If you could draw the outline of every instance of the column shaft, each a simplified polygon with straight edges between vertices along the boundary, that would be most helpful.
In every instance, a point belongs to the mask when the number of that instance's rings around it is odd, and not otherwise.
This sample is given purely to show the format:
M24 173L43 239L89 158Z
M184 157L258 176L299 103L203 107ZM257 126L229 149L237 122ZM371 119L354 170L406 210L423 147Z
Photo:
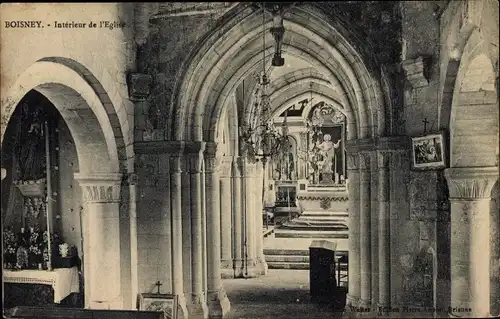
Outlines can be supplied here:
M371 301L371 209L370 211L371 204L370 173L369 166L370 168L369 154L362 153L360 156L360 234L360 256L361 288L361 301L363 306L369 306Z
M390 178L388 165L389 153L378 153L379 158L378 173L379 177L378 194L379 207L378 236L379 282L379 305L383 307L389 307L391 302L390 281L390 199Z
M186 302L184 295L184 282L183 259L183 244L182 221L182 203L181 196L182 192L181 183L181 156L176 156L171 159L171 178L170 182L171 210L171 216L172 234L171 238L172 242L172 272L173 276L172 281L173 294L178 296L178 304L179 313L184 319L187 315Z
M192 283L191 281L193 303L200 303L203 299L203 253L202 249L203 245L202 208L201 187L202 187L201 174L201 162L200 155L196 154L191 156L190 160L192 169L190 178L191 182L191 251Z
M498 167L475 167L473 168L450 168L445 170L450 195L451 211L451 250L450 254L451 274L451 314L456 317L468 317L481 318L490 316L490 296L491 292L490 285L490 210L491 192L493 185L498 181Z
M349 154L348 159L349 168L348 183L349 209L349 224L348 253L349 262L348 265L348 305L357 306L361 295L360 277L361 273L360 268L360 233L359 188L359 172L358 168L359 160L357 155Z
M232 208L231 208L233 200L231 182L230 176L231 172L231 161L223 160L221 171L220 186L220 195L221 217L220 215L221 223L221 266L224 270L231 269L231 278L234 274L232 268ZM226 277L230 274L226 271L223 271L223 277Z
M243 236L242 231L242 212L241 175L240 175L243 168L240 165L239 161L233 163L235 169L233 169L233 196L234 198L232 207L233 213L233 256L234 260L233 261L234 277L242 277L242 253L243 249L242 244L242 240Z
M207 298L209 309L209 314L210 318L221 317L229 310L229 302L222 287L221 276L221 268L220 255L221 249L220 224L221 220L220 191L220 182L218 169L215 157L215 154L210 154L205 157L206 179L206 206L207 212L206 216L207 222Z

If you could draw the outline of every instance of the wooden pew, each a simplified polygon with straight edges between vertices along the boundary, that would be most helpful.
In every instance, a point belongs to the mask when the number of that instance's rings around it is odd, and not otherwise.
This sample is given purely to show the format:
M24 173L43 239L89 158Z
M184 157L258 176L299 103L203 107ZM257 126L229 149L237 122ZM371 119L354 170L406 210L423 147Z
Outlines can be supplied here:
M16 307L11 309L6 313L5 318L15 319L13 318L26 319L72 319L72 318L77 319L163 319L164 317L162 313L149 311L127 310L113 310L91 309L59 308L57 307Z

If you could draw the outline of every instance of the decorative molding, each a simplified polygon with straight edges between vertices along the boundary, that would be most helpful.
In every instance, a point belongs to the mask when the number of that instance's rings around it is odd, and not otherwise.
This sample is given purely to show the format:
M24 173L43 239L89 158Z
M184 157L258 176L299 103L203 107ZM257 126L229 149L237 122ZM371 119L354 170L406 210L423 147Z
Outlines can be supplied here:
M413 88L417 88L424 87L428 86L429 83L428 78L429 58L421 56L416 59L409 60L403 61L402 66L405 72L406 79L409 81Z
M362 139L348 140L346 142L346 149L348 153L355 153L363 151L371 151L375 149L375 140L370 138L366 139Z
M150 93L151 87L153 80L152 76L148 74L138 73L129 73L127 78L127 82L130 100L137 102L146 101Z
M84 201L88 202L97 203L101 202L105 203L118 202L120 198L120 189L122 178L122 174L116 173L87 174L76 173L74 176L79 183L83 191Z
M187 142L184 142L184 153L187 154L195 154L200 153L205 151L206 146L206 142L198 141L191 141Z
M310 196L305 195L301 196L297 196L296 199L299 200L320 200L320 201L325 199L325 198L331 201L348 201L348 197L346 196L327 196L329 195L321 196Z
M411 140L409 136L402 135L404 136L386 136L377 138L375 142L377 151L378 150L388 150L386 151L393 150L409 150L411 146Z
M150 141L144 142L134 142L134 154L163 154L165 153L174 154L184 153L184 147L186 143L183 141Z
M447 181L451 199L486 199L490 198L492 189L495 183L498 179L499 172L498 171L498 167L479 167L475 168L450 168L445 170L445 176Z

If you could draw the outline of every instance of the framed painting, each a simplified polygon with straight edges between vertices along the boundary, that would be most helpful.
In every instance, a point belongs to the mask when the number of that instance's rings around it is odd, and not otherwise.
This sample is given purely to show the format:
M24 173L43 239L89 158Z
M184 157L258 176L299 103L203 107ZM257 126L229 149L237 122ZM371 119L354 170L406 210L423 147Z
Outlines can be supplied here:
M177 296L170 294L146 293L140 293L139 300L138 309L145 311L152 311L163 312L163 319L177 319Z
M412 138L412 169L419 170L440 169L446 167L445 150L445 135L443 131L439 133L431 134Z

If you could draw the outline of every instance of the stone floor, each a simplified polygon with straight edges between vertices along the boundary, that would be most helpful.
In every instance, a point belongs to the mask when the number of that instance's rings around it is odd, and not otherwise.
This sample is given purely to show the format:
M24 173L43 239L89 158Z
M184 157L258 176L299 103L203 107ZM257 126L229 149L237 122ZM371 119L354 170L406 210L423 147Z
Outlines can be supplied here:
M231 309L228 318L235 319L253 319L257 318L262 319L281 318L285 319L304 318L318 319L327 318L341 318L341 314L334 312L331 306L311 303L309 295L309 270L304 270L270 269L267 275L258 278L244 279L227 279L223 280L223 285L231 303Z

